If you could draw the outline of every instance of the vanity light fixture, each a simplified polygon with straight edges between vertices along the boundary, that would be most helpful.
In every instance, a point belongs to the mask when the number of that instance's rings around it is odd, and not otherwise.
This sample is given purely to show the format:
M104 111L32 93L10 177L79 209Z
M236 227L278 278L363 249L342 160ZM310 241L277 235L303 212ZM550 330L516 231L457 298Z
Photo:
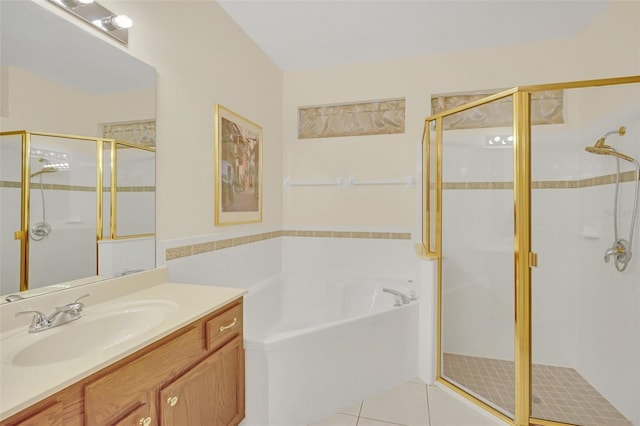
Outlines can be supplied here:
M124 44L128 44L128 30L134 23L128 16L114 13L100 4L93 0L48 0L52 3L60 7L79 18Z
M94 0L56 0L56 3L60 4L63 7L69 9L74 9L78 7L82 7L88 4L90 4L94 2Z
M485 147L512 147L514 142L514 137L511 135L496 135L492 136L488 134L485 138Z
M125 15L114 15L100 19L95 20L91 23L104 30L108 31L112 31L129 28L133 25L133 21L129 17Z

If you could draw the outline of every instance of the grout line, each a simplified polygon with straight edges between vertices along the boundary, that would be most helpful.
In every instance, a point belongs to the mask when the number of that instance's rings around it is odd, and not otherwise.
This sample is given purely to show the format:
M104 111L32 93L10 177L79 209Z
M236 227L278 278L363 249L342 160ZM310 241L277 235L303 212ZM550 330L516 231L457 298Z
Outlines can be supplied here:
M384 420L367 417L361 416L358 419L358 423L361 418L374 421L383 423L388 424L400 426L409 426L404 424L392 422Z
M425 384L425 390L427 402L427 410L429 426L430 426L432 422L431 419L431 412L429 395L428 388L429 384Z
M360 408L359 408L357 417L356 426L358 426L361 417L360 417L362 412L364 401L363 399L360 404Z

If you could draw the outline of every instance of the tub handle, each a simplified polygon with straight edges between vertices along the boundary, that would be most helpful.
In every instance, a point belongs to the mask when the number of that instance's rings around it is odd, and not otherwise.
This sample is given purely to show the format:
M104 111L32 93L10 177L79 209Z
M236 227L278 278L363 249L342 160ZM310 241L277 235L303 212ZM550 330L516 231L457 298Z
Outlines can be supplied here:
M222 332L227 329L231 328L235 326L237 322L237 318L235 316L234 318L229 324L220 326L219 331Z

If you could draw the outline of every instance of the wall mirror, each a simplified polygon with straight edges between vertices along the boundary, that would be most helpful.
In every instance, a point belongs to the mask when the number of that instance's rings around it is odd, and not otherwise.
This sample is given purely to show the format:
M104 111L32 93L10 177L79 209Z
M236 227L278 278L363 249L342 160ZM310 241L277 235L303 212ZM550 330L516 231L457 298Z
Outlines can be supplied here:
M155 261L155 70L104 39L80 22L76 25L53 12L50 6L30 1L1 1L0 6L0 132L23 130L37 133L30 138L29 173L29 294L37 294L78 284L154 268ZM14 238L20 226L22 152L19 135L5 135L0 138L0 295L19 292L20 262L20 242ZM102 215L97 212L98 175L104 184ZM122 166L112 177L110 171L112 151ZM96 143L99 138L107 138L116 142ZM121 230L113 229L112 222L121 222ZM112 185L116 185L117 195L111 196ZM103 230L95 225L100 217Z

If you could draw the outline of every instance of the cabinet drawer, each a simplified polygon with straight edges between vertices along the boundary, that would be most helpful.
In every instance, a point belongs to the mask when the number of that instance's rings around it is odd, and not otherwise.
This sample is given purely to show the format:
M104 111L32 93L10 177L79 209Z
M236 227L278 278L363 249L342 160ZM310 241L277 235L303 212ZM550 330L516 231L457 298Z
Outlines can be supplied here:
M119 365L118 369L85 386L85 424L95 426L109 424L136 406L148 404L153 405L155 400L152 395L156 385L174 376L198 359L205 352L202 346L201 327L193 327L184 333L131 362Z
M242 333L243 321L243 306L242 302L240 302L231 308L217 315L206 322L206 334L207 350L211 350L235 335Z

